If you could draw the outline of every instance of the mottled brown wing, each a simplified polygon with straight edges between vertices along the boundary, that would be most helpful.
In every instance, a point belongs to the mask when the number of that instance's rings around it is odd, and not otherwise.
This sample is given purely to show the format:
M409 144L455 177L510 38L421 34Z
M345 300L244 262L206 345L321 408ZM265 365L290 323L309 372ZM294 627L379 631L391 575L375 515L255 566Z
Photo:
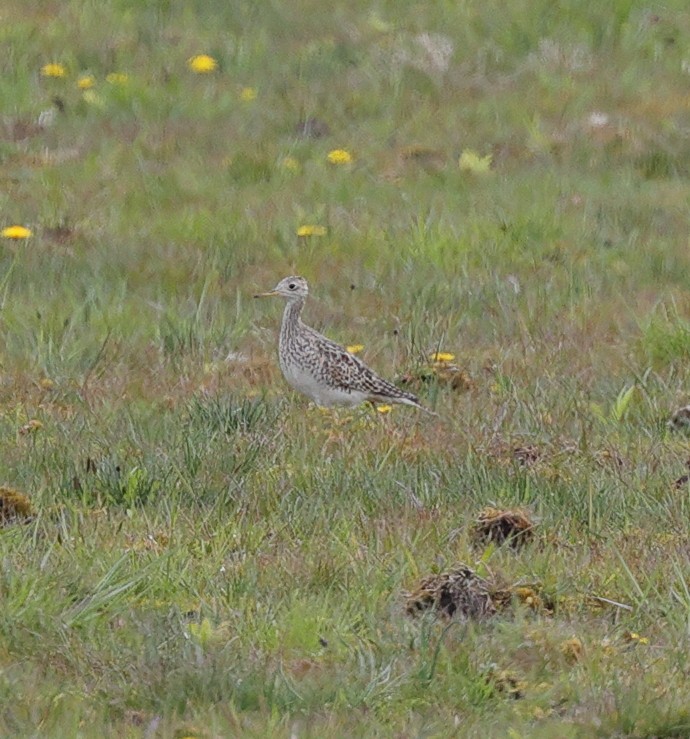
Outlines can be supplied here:
M358 358L336 344L327 340L322 347L322 360L324 367L334 384L344 391L353 391L365 393L373 397L393 399L403 397L416 400L412 395L401 390L394 385L381 378Z

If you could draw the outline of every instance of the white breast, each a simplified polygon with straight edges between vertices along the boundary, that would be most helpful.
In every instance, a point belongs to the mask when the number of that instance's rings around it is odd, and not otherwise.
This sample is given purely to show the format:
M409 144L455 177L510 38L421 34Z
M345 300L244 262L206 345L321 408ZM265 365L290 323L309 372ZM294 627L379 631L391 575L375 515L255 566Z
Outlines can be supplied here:
M287 382L296 390L307 396L319 405L324 406L343 405L354 406L363 402L367 396L360 391L347 392L337 388L331 387L320 381L311 373L298 365L287 362L281 362L281 368Z

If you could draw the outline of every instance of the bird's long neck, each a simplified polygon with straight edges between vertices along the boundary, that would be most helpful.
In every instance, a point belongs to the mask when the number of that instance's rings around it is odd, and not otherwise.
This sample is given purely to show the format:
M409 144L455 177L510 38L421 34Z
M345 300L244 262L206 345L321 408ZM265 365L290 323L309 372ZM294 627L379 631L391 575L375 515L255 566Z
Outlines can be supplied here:
M294 336L301 323L301 315L305 302L305 298L301 297L287 302L283 316L280 337L280 343L289 342Z

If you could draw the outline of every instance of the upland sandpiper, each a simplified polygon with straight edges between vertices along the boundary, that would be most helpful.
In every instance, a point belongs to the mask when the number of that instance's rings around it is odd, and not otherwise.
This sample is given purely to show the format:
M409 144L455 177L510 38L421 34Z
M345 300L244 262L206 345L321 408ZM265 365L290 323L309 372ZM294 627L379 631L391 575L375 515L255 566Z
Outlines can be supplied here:
M385 404L392 403L410 405L430 413L416 397L381 378L357 357L302 322L301 315L309 290L307 280L298 276L290 276L281 280L272 291L259 294L254 297L281 296L287 300L279 338L279 363L285 379L295 389L307 396L320 406L348 405L354 406L366 401Z

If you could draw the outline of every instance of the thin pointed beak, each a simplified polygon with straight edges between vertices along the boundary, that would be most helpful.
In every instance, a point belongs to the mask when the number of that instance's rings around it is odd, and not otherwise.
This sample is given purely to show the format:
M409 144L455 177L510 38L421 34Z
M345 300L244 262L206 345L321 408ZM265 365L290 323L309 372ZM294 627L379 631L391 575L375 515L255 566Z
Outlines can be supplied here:
M268 297L275 296L279 294L276 290L272 290L270 291L256 294L252 297L257 298Z

